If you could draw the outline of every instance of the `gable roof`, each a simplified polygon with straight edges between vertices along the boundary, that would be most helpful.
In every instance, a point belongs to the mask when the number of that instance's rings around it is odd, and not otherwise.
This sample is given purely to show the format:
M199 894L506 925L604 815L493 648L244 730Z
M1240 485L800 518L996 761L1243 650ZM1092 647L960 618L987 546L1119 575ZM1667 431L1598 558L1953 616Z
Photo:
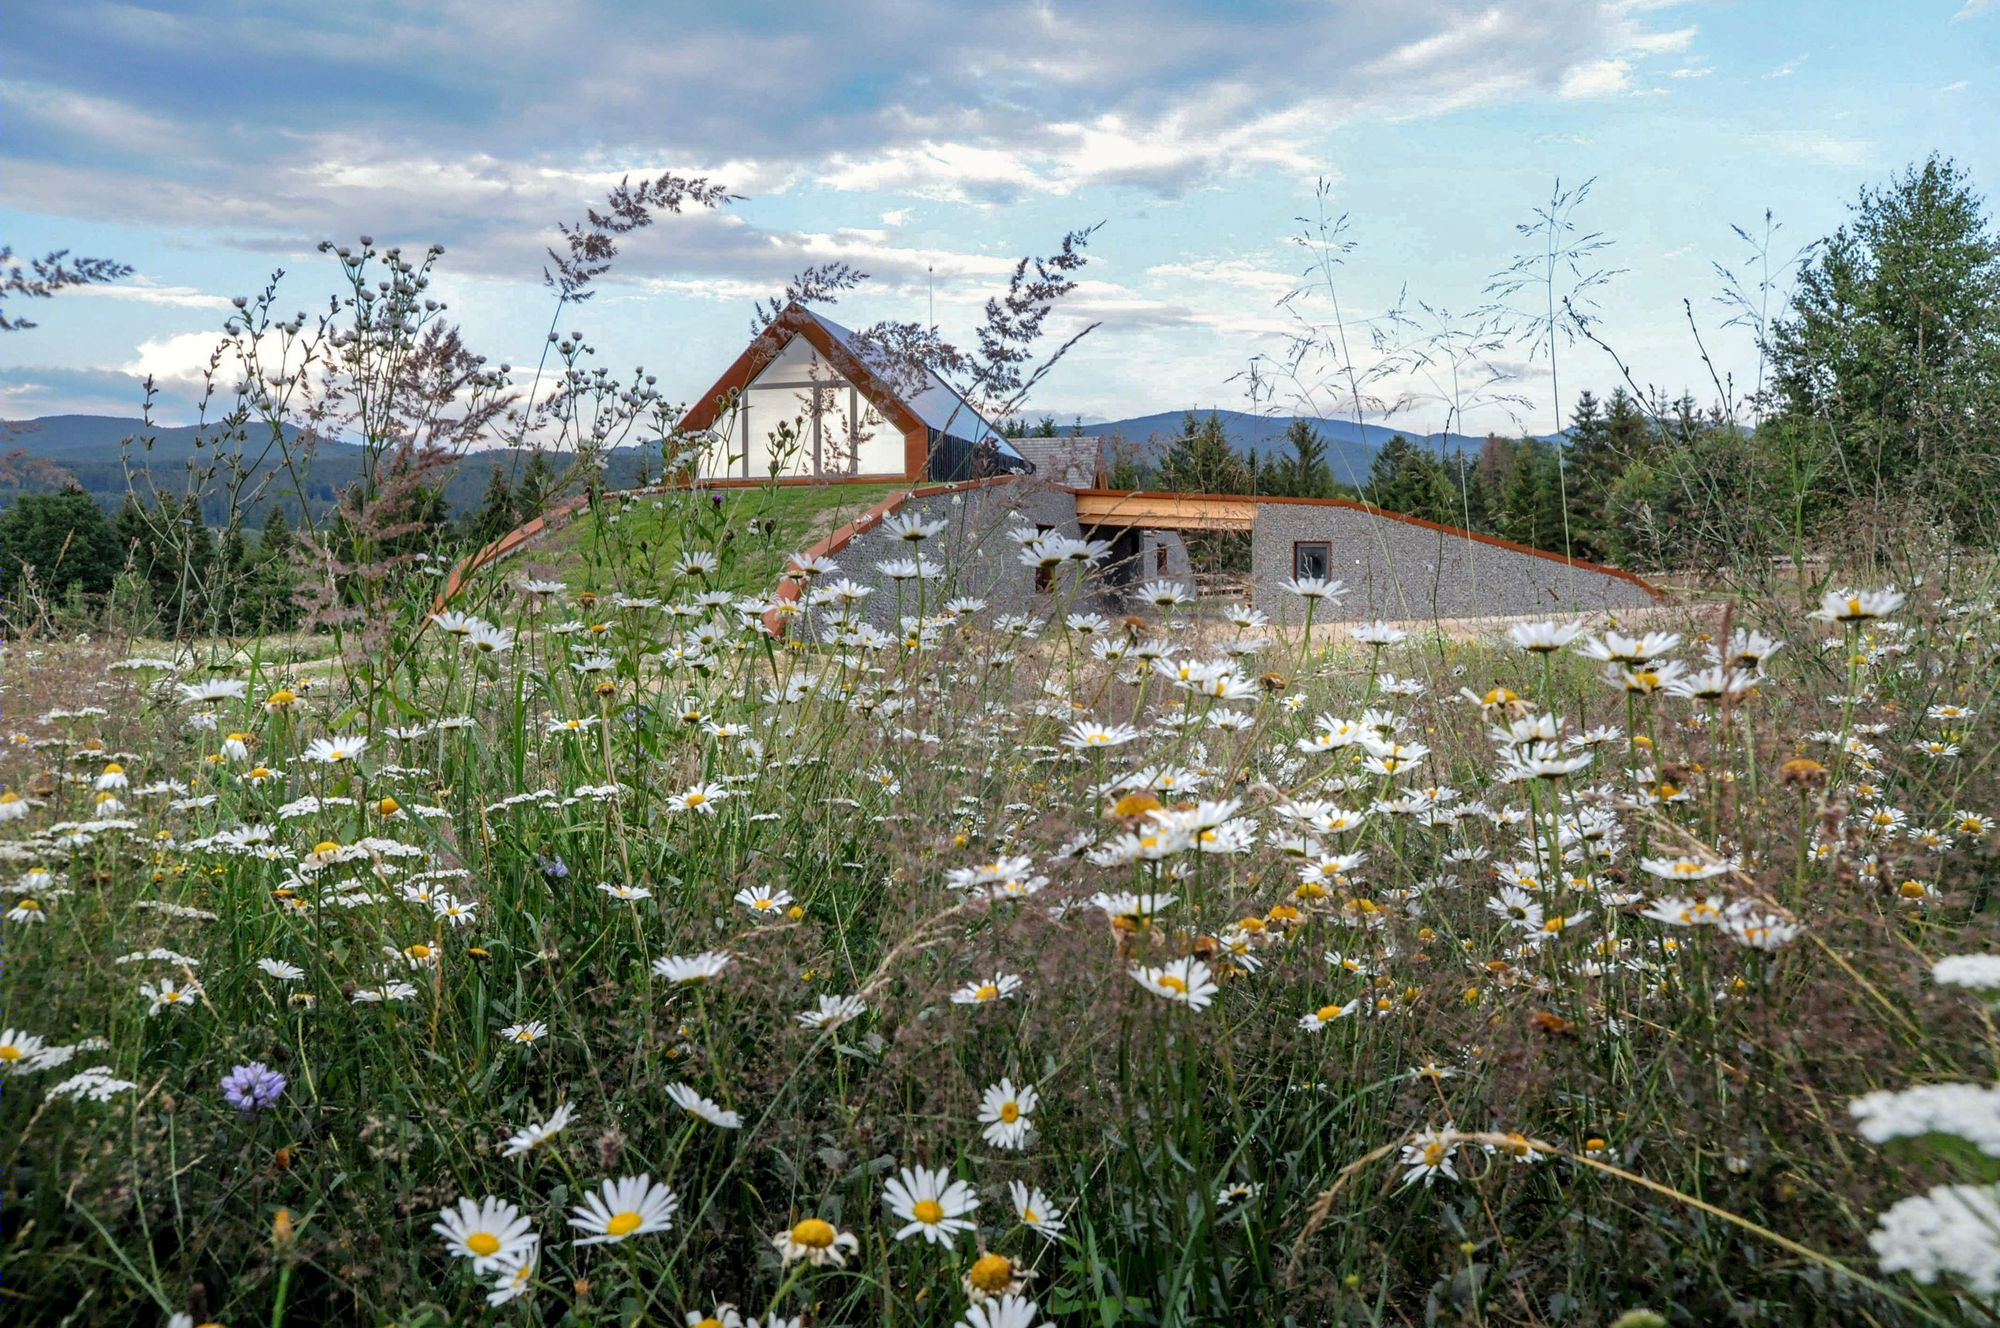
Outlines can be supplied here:
M1004 454L1021 460L1019 452L955 389L934 371L926 368L923 389L906 398L870 366L856 333L794 302L786 307L748 346L707 392L685 414L678 427L686 433L712 428L720 415L722 401L728 393L747 387L795 338L804 338L837 372L850 381L884 418L907 433L922 432L959 437L975 444L991 442Z

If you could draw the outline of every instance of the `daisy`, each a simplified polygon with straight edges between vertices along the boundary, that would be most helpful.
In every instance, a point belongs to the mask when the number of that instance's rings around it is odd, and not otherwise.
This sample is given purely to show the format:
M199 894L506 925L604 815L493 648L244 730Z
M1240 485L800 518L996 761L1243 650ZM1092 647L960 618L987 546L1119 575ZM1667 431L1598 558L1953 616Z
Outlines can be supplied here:
M303 755L305 759L319 763L336 764L356 761L368 745L365 736L351 738L314 739L308 745Z
M40 1068L40 1062L46 1050L46 1043L42 1038L9 1028L0 1031L0 1072L18 1072Z
M1093 722L1078 722L1071 725L1061 741L1064 746L1079 750L1116 748L1139 738L1139 731L1130 725L1122 723L1106 725Z
M198 982L191 982L184 986L169 978L156 985L150 982L142 983L140 989L141 996L150 1002L149 1016L156 1015L164 1008L183 1010L191 1007L202 989Z
M955 991L951 998L953 1003L963 1005L977 1005L1010 998L1022 987L1022 979L1016 975L997 973L989 979L975 983L969 983Z
M1040 1315L1035 1302L1015 1294L1007 1294L997 1298L978 1301L968 1307L956 1328L1054 1328L1053 1323L1046 1321L1038 1322Z
M261 958L256 961L257 967L269 976L280 980L293 981L301 979L305 976L304 969L285 961L268 958Z
M917 1235L934 1244L950 1244L958 1233L974 1229L975 1224L967 1218L978 1208L978 1201L969 1185L962 1181L952 1180L944 1170L921 1167L904 1169L885 1186L884 1201L895 1216L906 1223L894 1234L899 1241Z
M530 1222L512 1202L489 1196L476 1201L462 1196L455 1206L442 1211L432 1230L443 1238L448 1253L472 1260L475 1271L485 1272L497 1267L501 1260L532 1248L537 1239Z
M996 1252L988 1251L980 1254L961 1280L961 1286L972 1303L976 1305L1003 1297L1018 1296L1035 1276L1034 1269L1023 1268L1013 1260Z
M753 887L747 887L734 895L734 900L759 914L772 915L783 913L793 901L793 896L787 891L761 891Z
M1640 867L1646 872L1662 879L1696 881L1709 879L1726 873L1730 869L1725 864L1690 858L1649 858L1641 859Z
M675 983L686 985L702 984L720 975L731 961L727 952L709 951L691 956L667 956L653 961L652 970L656 975Z
M8 921L27 924L36 924L45 923L47 919L43 906L40 901L31 897L23 897L4 915Z
M1038 1188L1031 1187L1019 1181L1012 1181L1008 1187L1013 1209L1020 1222L1049 1240L1056 1240L1064 1229L1063 1212Z
M1458 1175L1453 1165L1453 1155L1456 1145L1456 1137L1452 1126L1448 1121L1442 1129L1419 1133L1403 1146L1400 1161L1406 1168L1402 1185L1406 1187L1420 1180L1429 1188L1440 1174L1450 1180L1458 1180Z
M1318 1031L1347 1016L1353 1014L1359 1005L1359 998L1343 1004L1328 1004L1300 1018L1297 1026L1307 1031Z
M1196 1012L1209 1005L1218 989L1206 964L1190 957L1174 960L1162 966L1140 966L1131 970L1131 974L1145 989Z
M859 996L845 996L823 995L818 998L818 1008L799 1013L796 1017L799 1023L810 1028L830 1030L859 1017L868 1010L865 1002Z
M627 901L638 901L652 898L652 893L648 888L608 882L598 882L597 889L614 898Z
M1537 654L1549 654L1561 649L1575 640L1584 631L1582 622L1558 623L1551 621L1515 624L1509 631L1509 638L1515 646L1527 652Z
M669 1084L666 1090L667 1096L686 1112L720 1128L733 1130L741 1127L742 1119L739 1113L724 1108L683 1083Z
M538 1265L539 1241L537 1237L531 1240L525 1248L501 1258L493 1267L494 1280L486 1298L489 1306L498 1306L509 1302L531 1291Z
M570 1123L575 1109L568 1103L562 1103L543 1121L530 1123L518 1129L505 1140L500 1149L504 1157L519 1157L534 1152L548 1143Z
M1663 897L1641 911L1641 915L1672 926L1718 925L1724 916L1722 896L1697 897Z
M852 1233L840 1232L830 1223L816 1217L808 1217L771 1237L772 1244L779 1251L783 1267L802 1261L818 1266L827 1265L844 1266L847 1254L858 1250L859 1241Z
M1853 624L1891 616L1904 606L1906 595L1891 587L1880 590L1861 592L1844 589L1829 590L1822 595L1820 607L1808 616L1815 619L1832 623Z
M525 1046L530 1045L547 1036L548 1026L545 1021L531 1020L509 1025L501 1030L501 1036L508 1041Z
M653 1182L648 1174L603 1182L598 1192L585 1195L582 1204L572 1209L569 1225L590 1234L576 1242L579 1246L620 1242L634 1235L670 1230L679 1200L667 1186Z
M744 1322L733 1303L722 1302L716 1304L707 1316L696 1310L687 1311L685 1317L686 1328L744 1328Z
M982 1136L994 1147L1019 1150L1024 1147L1033 1125L1031 1117L1038 1103L1038 1096L1032 1085L1024 1085L1017 1091L1009 1079L1003 1078L1000 1082L986 1088L978 1114L978 1121L983 1124Z
M675 812L691 811L710 816L715 814L715 804L731 796L728 790L720 784L701 783L668 798L668 807Z

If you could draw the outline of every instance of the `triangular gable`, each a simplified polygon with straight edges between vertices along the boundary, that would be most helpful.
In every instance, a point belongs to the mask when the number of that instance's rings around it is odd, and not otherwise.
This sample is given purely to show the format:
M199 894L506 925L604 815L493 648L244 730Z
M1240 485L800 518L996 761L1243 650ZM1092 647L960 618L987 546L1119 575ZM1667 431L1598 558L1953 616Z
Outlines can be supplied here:
M846 378L883 418L907 435L927 436L927 423L864 361L805 307L795 303L789 305L751 343L682 418L678 427L684 434L714 428L727 395L745 389L783 350L794 337L804 338L836 372Z

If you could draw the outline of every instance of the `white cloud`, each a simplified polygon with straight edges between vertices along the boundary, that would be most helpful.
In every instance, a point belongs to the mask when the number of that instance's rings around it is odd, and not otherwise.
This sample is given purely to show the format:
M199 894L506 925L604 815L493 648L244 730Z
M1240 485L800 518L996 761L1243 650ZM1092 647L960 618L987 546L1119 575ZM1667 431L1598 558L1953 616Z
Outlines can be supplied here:
M1559 94L1568 99L1598 98L1617 95L1630 89L1632 65L1619 57L1589 62L1571 69L1565 76Z
M1970 86L1969 80L1959 79L1939 87L1938 92L1942 94L1953 94L1964 90Z
M1978 16L1991 10L1999 0L1964 0L1963 4L1952 16L1952 22L1964 21Z
M1802 54L1761 75L1764 80L1772 80L1788 78L1797 72L1810 58L1809 54Z
M164 286L139 278L131 282L76 287L69 293L79 297L125 301L167 306L222 311L232 307L231 298L203 292L188 286Z
M1686 66L1668 71L1668 76L1675 79L1698 79L1708 77L1715 73L1715 66L1710 65L1702 66Z
M1874 146L1870 140L1826 134L1809 130L1763 131L1751 136L1753 140L1781 153L1840 167L1858 167L1868 165L1873 158Z

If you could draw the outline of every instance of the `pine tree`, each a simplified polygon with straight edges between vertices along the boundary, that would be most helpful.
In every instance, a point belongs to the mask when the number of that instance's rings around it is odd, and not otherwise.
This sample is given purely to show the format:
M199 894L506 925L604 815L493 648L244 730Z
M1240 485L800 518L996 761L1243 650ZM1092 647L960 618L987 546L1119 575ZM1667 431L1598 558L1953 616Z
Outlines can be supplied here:
M1181 433L1173 439L1158 465L1157 482L1162 489L1175 492L1210 493L1250 493L1250 467L1230 443L1222 421L1213 413L1202 419L1189 411L1185 416Z
M1365 495L1368 502L1384 510L1447 524L1453 523L1459 503L1441 463L1428 446L1418 446L1398 433L1378 452L1372 463Z
M1284 435L1291 454L1281 459L1283 496L1326 498L1335 496L1335 486L1325 441L1309 420L1294 419Z
M26 569L31 567L37 587L52 598L67 598L72 591L95 595L109 591L121 565L116 537L101 508L83 489L71 486L55 494L23 494L0 517L0 594L10 594L20 585Z
M263 527L253 562L249 591L251 624L259 631L289 631L297 625L299 613L295 597L297 573L293 560L297 544L283 503L274 503Z
M481 547L499 538L517 525L518 496L508 477L504 467L496 463L491 468L488 484L481 507L465 519L463 535L468 543Z
M556 475L543 450L536 449L531 454L515 492L515 525L524 524L542 514L554 491Z

